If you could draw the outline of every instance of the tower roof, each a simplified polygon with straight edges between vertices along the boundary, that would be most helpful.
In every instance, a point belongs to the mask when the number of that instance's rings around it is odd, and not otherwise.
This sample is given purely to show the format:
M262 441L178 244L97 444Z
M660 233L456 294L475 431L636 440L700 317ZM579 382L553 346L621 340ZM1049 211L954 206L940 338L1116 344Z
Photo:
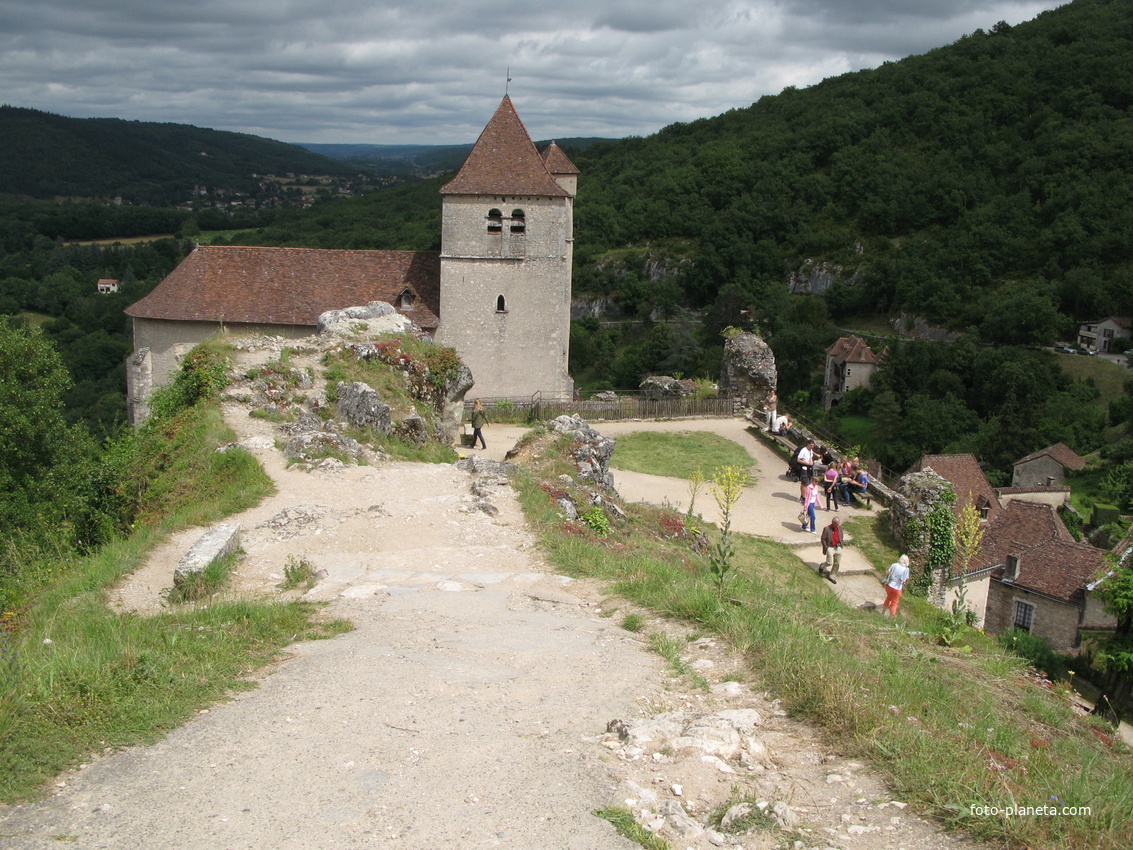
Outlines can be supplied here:
M495 113L483 131L455 178L440 189L443 194L568 196L568 192L561 187L538 152L509 97L505 95ZM563 153L562 157L569 165L569 161Z
M565 174L580 174L579 170L557 144L553 140L542 153L542 158L549 172L554 175Z

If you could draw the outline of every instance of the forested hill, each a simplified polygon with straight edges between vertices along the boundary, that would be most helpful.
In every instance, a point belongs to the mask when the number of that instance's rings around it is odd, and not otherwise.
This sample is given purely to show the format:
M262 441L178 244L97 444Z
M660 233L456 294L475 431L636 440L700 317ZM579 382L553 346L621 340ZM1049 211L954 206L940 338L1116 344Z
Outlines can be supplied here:
M843 265L845 281L827 294L833 315L890 314L907 308L951 327L979 329L990 342L1046 342L1067 331L1074 320L1111 314L1133 315L1133 13L1129 0L1078 0L1016 27L1000 24L923 55L831 79L805 90L790 90L711 119L669 126L654 136L593 147L575 157L581 171L576 230L582 262L608 249L649 244L692 256L695 270L684 281L686 297L701 305L716 301L724 283L738 288L730 294L747 306L782 303L766 295L806 259ZM600 279L578 282L600 288Z
M357 171L355 167L311 152L302 147L244 134L199 128L189 125L128 121L111 118L76 119L13 106L0 106L0 192L46 199L59 196L98 199L120 196L127 202L169 206L189 199L194 185L252 194L260 180L254 175L297 173L343 176Z

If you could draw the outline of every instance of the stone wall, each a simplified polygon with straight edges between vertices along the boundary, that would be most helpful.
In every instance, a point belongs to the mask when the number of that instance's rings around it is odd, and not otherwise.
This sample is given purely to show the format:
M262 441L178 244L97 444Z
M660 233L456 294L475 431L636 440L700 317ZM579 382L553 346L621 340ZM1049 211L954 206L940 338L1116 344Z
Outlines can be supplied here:
M910 556L912 576L914 580L922 573L929 561L929 540L923 530L927 528L927 519L937 506L953 492L952 485L928 467L920 471L909 473L901 478L896 491L892 493L888 515L891 531L900 548ZM937 576L929 593L929 600L938 606L944 606L947 576Z
M746 407L756 410L764 407L768 398L777 389L777 372L773 350L762 338L755 334L745 332L728 339L724 348L724 358L719 387L719 394L724 397L742 398Z
M1035 606L1030 633L1038 637L1047 639L1056 652L1068 652L1076 647L1079 612L1078 606L1060 602L993 578L989 588L985 627L986 632L998 635L1010 630L1014 625L1016 602L1021 602Z

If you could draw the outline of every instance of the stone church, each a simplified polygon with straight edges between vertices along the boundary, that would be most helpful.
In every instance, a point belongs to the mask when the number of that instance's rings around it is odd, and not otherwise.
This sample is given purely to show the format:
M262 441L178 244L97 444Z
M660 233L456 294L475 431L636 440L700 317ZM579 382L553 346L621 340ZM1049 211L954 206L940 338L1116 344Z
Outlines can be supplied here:
M562 399L573 395L568 360L573 243L573 206L579 171L554 141L540 154L509 99L505 96L456 176L442 188L441 252L199 246L146 297L125 310L133 319L134 349L127 366L131 422L153 388L169 382L185 352L217 331L239 335L260 332L294 339L312 334L322 312L385 300L444 345L455 348L476 379L471 395L479 398Z

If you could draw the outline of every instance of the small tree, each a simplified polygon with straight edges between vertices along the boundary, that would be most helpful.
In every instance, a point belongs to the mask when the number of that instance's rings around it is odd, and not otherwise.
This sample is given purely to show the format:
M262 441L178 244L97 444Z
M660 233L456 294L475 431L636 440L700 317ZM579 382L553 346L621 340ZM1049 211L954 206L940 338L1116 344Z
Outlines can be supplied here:
M711 572L716 583L718 592L722 595L725 584L733 567L734 551L731 540L731 516L733 508L743 494L744 488L748 485L749 479L747 471L739 466L725 466L717 469L714 474L710 490L721 514L722 523L721 540L711 548L709 555Z
M1106 611L1116 618L1117 622L1113 635L1100 640L1094 659L1106 675L1105 689L1110 692L1106 695L1110 701L1119 704L1128 704L1133 675L1133 568L1118 559L1112 554L1107 557L1097 592Z

